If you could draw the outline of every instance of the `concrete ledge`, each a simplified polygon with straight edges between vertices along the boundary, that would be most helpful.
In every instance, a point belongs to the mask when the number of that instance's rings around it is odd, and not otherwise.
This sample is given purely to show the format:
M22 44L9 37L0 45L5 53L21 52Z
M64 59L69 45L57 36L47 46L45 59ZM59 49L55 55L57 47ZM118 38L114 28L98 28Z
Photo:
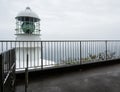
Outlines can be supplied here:
M102 67L115 64L119 64L120 63L120 59L115 59L113 60L103 61L99 62L95 62L83 64L71 65L56 67L46 68L42 70L42 69L37 70L29 71L29 77L31 78L38 77L36 76L42 77L48 75L46 76L54 75L58 75L62 73L71 72L78 70L84 70L100 67ZM21 72L23 73L17 73L16 75L16 79L20 80L18 79L24 79L25 77L25 72Z

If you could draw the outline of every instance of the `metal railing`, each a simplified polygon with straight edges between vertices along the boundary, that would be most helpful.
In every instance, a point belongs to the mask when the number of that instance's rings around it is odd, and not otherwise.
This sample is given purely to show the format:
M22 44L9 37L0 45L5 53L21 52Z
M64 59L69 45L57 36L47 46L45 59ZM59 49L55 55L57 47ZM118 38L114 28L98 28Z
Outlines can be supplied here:
M10 49L1 53L0 54L0 92L15 92L15 49Z
M41 69L49 67L56 67L69 65L82 64L88 63L99 62L107 60L116 59L120 58L120 41L118 40L95 40L73 41L68 41L62 40L64 41L0 41L0 52L6 51L10 49L15 48L16 50L16 69L18 70L23 69L23 71L26 67L26 58L28 53L28 68L31 69L41 68Z

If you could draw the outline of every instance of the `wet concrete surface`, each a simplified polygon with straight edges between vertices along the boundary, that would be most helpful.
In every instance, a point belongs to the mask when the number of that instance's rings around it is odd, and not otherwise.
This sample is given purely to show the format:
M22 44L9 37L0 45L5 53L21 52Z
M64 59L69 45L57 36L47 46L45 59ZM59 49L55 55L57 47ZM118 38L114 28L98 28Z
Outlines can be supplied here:
M112 65L96 68L85 70L78 70L70 72L66 72L64 73L58 72L58 74L47 75L40 77L42 76L32 76L34 77L30 78L28 88L28 92L120 92L120 64L114 64L116 65ZM25 86L23 80L21 80L21 83L17 82L16 92L25 92Z

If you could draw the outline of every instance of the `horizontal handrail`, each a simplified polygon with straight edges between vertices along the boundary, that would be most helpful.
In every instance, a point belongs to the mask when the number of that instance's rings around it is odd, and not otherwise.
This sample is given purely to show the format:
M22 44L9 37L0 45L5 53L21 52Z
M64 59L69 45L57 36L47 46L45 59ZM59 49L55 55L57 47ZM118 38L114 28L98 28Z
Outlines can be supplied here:
M104 42L102 41L114 42L114 41L117 42L118 41L119 43L120 40L28 40L30 41L26 40L0 40L0 42L81 42L79 41L84 42L89 42L91 41L96 42L100 42L98 41L102 42L100 41Z

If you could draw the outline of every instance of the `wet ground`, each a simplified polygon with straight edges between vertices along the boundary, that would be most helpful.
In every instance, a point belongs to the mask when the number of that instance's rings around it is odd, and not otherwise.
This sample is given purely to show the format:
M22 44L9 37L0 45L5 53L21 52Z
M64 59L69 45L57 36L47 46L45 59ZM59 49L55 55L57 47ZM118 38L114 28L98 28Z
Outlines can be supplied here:
M78 70L69 72L65 72L63 73L59 72L54 74L48 75L47 74L41 77L42 76L32 76L29 81L28 92L120 92L120 64L114 64L116 65L112 65L96 68L85 70ZM17 83L16 92L25 92L24 82L22 82L24 80L21 80L21 83L19 82Z

